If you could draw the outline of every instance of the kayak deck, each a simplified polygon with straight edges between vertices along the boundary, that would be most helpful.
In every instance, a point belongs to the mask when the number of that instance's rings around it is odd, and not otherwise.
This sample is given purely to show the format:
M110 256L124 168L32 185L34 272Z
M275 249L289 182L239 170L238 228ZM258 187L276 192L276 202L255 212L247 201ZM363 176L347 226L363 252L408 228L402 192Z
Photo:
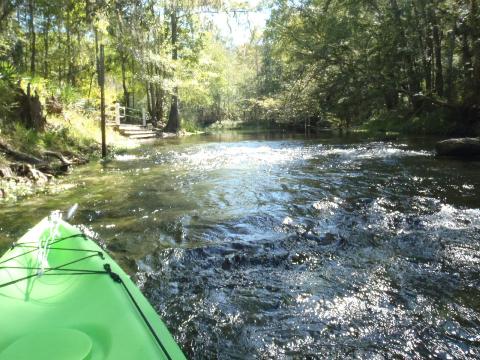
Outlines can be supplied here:
M136 286L107 253L73 226L60 220L56 237L48 244L47 263L39 264L38 238L45 240L51 233L50 221L46 217L25 235L0 258L0 308L2 312L0 319L0 360L13 359L63 360L72 359L185 359L184 355L155 311ZM44 266L43 275L39 276L39 269Z

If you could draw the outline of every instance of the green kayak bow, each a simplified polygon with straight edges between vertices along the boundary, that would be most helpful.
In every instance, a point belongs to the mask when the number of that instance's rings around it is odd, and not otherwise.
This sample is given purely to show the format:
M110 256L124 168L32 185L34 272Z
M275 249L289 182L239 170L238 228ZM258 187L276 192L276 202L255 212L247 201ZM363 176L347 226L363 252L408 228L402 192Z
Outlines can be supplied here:
M102 248L80 231L57 216L44 219L29 231L0 258L0 360L85 360L110 359L114 360L185 359L184 355L155 311L133 282Z

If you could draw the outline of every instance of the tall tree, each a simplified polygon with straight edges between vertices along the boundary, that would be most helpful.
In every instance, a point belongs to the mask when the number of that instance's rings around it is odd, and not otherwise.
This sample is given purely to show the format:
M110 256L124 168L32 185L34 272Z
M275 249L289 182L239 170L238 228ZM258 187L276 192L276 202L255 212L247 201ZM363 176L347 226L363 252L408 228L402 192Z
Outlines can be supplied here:
M29 25L30 47L30 72L32 76L35 76L36 64L36 40L35 23L34 19L35 13L35 4L34 0L28 0L28 9L29 19L28 23Z
M178 87L174 86L172 97L172 101L165 131L170 132L177 132L180 126L179 112L178 105ZM175 2L172 6L170 11L171 33L172 59L175 63L178 59L178 10Z

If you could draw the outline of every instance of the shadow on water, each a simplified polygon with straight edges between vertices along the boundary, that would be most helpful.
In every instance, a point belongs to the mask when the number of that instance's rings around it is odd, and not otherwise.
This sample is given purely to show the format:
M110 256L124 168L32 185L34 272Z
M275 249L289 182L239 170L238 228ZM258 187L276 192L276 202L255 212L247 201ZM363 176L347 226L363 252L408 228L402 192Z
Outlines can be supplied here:
M51 210L77 202L82 205L76 220L103 240L116 258L137 280L142 289L164 319L187 354L193 358L212 358L405 357L472 358L480 356L480 276L480 180L479 163L435 159L429 139L388 142L354 136L341 138L330 135L310 139L284 134L227 133L173 140L150 144L103 166L94 164L75 170L74 175L62 181L77 185L55 196L31 198L0 208L2 235L0 246L6 246Z

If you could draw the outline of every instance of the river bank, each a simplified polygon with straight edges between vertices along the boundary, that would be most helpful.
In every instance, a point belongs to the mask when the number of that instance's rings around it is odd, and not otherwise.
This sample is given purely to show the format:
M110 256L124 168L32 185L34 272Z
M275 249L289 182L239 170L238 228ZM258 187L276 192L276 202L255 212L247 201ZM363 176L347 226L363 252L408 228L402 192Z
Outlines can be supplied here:
M29 196L39 194L55 194L69 188L72 185L62 186L58 180L68 175L74 167L84 165L90 162L107 162L112 160L115 156L124 154L148 142L185 137L193 135L203 134L203 132L189 132L182 130L177 133L160 132L156 139L143 140L131 138L122 135L113 129L107 129L108 149L108 155L106 159L100 159L101 147L97 139L100 137L99 130L91 128L91 119L84 118L83 123L87 122L90 128L87 132L80 132L77 127L65 127L66 123L57 119L49 123L44 134L26 130L17 124L12 127L0 128L0 202L13 201Z
M23 197L40 193L58 192L57 179L68 174L73 167L82 165L100 159L100 131L94 114L83 114L74 108L65 108L60 115L50 115L43 130L28 129L22 124L13 120L4 120L0 122L0 201L13 201ZM137 142L125 138L108 128L107 135L109 142L109 153L113 155L135 147Z

